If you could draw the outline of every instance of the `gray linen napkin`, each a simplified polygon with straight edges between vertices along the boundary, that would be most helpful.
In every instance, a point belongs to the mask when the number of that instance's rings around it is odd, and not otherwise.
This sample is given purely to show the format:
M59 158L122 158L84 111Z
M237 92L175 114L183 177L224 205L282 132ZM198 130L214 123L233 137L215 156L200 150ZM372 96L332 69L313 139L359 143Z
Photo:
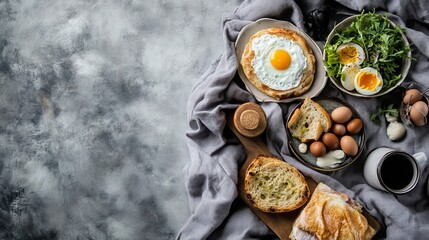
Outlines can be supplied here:
M269 17L289 21L305 31L310 32L321 29L312 29L305 21L310 11L318 8L335 10L327 26L328 31L338 22L352 14L358 14L364 9L390 13L392 19L406 29L406 34L413 46L413 55L414 61L404 84L414 81L429 87L429 36L429 5L424 1L373 1L369 0L353 1L338 0L334 1L292 1L278 0L272 1L254 0L244 2L231 14L224 17L222 24L225 47L224 52L201 77L194 87L188 101L188 111L189 129L187 133L187 143L191 158L184 170L186 187L188 192L191 216L178 234L177 239L275 239L276 237L238 198L236 187L238 170L246 156L244 149L227 128L225 120L225 110L234 109L242 103L256 100L243 87L237 73L237 62L234 50L234 43L240 30L246 25L262 17ZM298 168L302 172L317 181L322 181L338 191L342 191L364 204L371 214L376 217L383 227L377 238L384 239L425 239L429 234L429 203L426 191L429 168L424 167L421 179L417 187L407 195L397 196L377 190L366 184L362 172L365 156L373 149L380 146L390 146L410 153L423 152L429 156L429 127L408 130L406 138L400 142L393 143L387 138L385 124L378 126L369 121L371 115L385 98L365 99L345 95L328 84L321 95L337 97L349 103L361 114L366 126L367 142L361 158L348 168L329 174L323 174L309 169L291 156L288 149L284 121L296 103L261 103L269 121L264 140L272 153ZM390 94L390 99L398 100L400 95ZM323 41L318 41L319 46L323 46Z

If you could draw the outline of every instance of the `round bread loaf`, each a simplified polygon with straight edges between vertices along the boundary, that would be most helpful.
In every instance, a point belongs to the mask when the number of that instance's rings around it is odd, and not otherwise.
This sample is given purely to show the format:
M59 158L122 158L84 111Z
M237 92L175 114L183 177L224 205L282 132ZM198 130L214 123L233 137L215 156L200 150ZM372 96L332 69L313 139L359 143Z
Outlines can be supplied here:
M302 206L309 199L310 193L307 183L304 177L297 169L285 162L275 157L260 155L251 163L246 171L245 180L245 190L247 198L254 206L262 211L275 213L292 211Z
M279 100L301 95L309 89L313 82L315 70L315 58L311 48L307 44L304 38L294 30L281 28L271 28L259 31L252 36L246 46L241 59L241 65L246 76L253 85L265 94ZM301 78L298 86L284 90L275 89L269 86L260 79L255 72L252 62L255 57L255 53L252 49L252 44L253 40L266 34L273 35L287 39L296 44L302 49L306 62L305 68L303 68ZM271 80L276 81L276 78Z

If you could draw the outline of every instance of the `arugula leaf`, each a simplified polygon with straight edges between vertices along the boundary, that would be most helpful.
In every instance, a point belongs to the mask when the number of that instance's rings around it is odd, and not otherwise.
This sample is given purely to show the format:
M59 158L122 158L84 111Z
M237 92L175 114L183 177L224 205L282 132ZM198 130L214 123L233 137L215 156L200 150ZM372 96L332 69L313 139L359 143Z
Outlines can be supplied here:
M394 106L395 105L391 104L387 106L388 107L384 109L382 108L377 108L377 112L372 114L370 118L370 120L376 124L376 125L380 125L380 116L382 116L386 114L386 113L394 117L398 117L399 116L399 112L398 109L394 108Z
M341 82L341 71L344 65L339 62L339 57L336 51L339 45L347 43L353 42L359 45L363 48L366 55L365 60L361 66L362 68L370 66L379 71L383 79L383 89L388 89L395 85L401 77L400 71L402 60L407 57L408 52L411 51L410 45L404 45L402 38L403 29L397 25L392 26L388 19L387 15L382 15L371 12L366 13L362 12L348 27L335 34L330 43L326 43L324 48L326 55L326 59L324 62L328 76Z

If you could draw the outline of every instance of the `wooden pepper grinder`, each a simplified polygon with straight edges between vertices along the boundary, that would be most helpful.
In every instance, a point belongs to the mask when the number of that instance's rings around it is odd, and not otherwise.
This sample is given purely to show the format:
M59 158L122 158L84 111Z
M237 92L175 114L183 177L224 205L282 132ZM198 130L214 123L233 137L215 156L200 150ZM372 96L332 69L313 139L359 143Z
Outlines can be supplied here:
M257 104L252 102L248 102L243 104L237 108L234 114L234 125L238 132L244 136L249 137L256 137L260 135L265 130L267 123L266 116L264 110Z

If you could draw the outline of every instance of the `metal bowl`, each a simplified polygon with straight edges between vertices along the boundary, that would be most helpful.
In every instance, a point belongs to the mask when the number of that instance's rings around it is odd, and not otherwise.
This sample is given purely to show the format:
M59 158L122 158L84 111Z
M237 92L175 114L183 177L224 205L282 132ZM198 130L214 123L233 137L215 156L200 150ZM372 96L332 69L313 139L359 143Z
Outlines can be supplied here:
M401 100L400 109L400 117L403 123L408 127L418 127L413 124L413 123L410 118L410 104L406 104L402 101ZM429 104L429 94L428 96L429 89L417 83L413 82L410 83L406 85L408 85L403 93L402 98L403 99L405 94L407 90L414 89L415 89L419 90L422 96L422 97L421 101L426 102L424 103ZM425 121L426 125L428 120L426 115L425 117Z

